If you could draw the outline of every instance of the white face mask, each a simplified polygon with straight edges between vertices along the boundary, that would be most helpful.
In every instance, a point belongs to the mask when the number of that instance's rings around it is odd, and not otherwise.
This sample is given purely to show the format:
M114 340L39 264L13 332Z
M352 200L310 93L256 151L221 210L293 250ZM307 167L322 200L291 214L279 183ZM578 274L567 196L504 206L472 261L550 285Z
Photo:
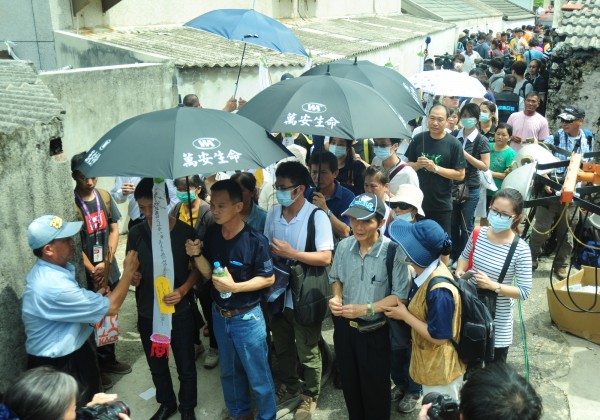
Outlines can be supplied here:
M347 154L347 150L345 146L342 146L331 144L329 146L329 151L335 155L338 158L345 156Z

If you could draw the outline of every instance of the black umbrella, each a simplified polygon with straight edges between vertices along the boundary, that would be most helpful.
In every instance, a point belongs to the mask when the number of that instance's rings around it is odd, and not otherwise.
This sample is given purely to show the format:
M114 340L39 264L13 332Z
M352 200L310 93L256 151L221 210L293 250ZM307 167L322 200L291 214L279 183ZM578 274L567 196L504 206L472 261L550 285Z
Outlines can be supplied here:
M301 75L306 76L323 75L329 72L333 76L341 77L359 82L372 87L389 101L389 102L405 119L410 120L425 115L418 93L414 86L402 75L389 67L377 65L367 60L363 60L359 61L355 58L354 60L339 60L329 64L324 64L314 67Z
M382 95L370 87L355 81L328 75L310 76L288 79L275 84L264 90L251 99L238 113L250 119L271 132L297 132L316 135L333 136L352 140L373 137L389 138L394 137L411 136L411 132L407 126L405 118L399 114Z
M88 177L107 176L128 176L153 177L171 179L194 174L210 174L220 171L240 170L265 167L292 154L287 149L271 139L265 130L253 122L239 115L212 109L185 107L180 107L148 113L137 116L120 123L103 136L88 152L83 163L78 169Z

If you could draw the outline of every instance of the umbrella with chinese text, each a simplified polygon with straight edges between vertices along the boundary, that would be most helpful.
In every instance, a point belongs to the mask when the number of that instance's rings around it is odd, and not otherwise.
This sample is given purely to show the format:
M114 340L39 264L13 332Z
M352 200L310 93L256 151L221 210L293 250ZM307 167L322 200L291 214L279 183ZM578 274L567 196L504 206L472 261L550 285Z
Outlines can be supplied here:
M294 132L317 135L338 137L348 139L381 138L412 136L405 120L383 96L372 88L359 82L326 74L318 76L306 76L285 80L275 84L259 93L249 101L238 113L252 120L270 132Z
M137 116L120 123L104 135L88 152L83 163L79 168L87 177L108 176L128 176L153 177L171 179L194 174L211 174L216 172L265 167L291 155L287 149L271 139L265 130L253 122L239 115L218 110L180 106L175 108L152 112Z
M366 60L355 60L340 60L330 63L316 66L302 74L302 76L321 75L329 73L333 76L341 77L359 82L372 87L384 96L400 115L409 120L425 115L423 107L417 91L413 85L402 75L398 72L386 66L381 66Z

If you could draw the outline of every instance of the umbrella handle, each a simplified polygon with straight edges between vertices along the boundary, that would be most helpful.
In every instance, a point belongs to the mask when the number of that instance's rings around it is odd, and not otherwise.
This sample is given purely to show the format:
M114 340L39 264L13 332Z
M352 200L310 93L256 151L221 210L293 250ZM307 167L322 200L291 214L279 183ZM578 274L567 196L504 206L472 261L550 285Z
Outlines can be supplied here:
M235 83L235 87L234 91L233 98L236 98L237 91L243 62L246 48L247 45L244 41L244 45L238 73L237 78Z

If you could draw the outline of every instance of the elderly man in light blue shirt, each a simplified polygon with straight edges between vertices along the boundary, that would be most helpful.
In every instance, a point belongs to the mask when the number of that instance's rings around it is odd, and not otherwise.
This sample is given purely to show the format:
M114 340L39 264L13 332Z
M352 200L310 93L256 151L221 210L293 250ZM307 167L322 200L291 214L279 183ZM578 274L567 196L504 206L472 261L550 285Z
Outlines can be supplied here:
M334 344L342 381L343 390L349 417L357 419L389 419L391 406L390 379L391 344L387 321L383 308L397 306L399 300L406 303L410 287L410 276L403 251L396 252L396 245L380 231L386 211L385 206L379 197L373 194L366 193L356 197L343 215L349 217L354 235L343 240L338 244L329 277L333 296L329 303L334 320Z
M80 232L82 222L64 222L59 216L45 215L34 220L28 227L28 243L38 260L27 276L25 290L23 296L22 317L25 329L29 369L44 365L50 365L75 377L79 384L81 395L78 402L85 403L91 400L94 394L101 391L100 378L94 350L88 341L95 324L99 323L105 315L113 315L117 313L126 296L130 284L139 264L136 252L129 252L125 261L123 275L118 285L109 296L103 296L102 290L97 293L81 288L75 277L75 267L69 262L73 257L75 250L73 236Z

